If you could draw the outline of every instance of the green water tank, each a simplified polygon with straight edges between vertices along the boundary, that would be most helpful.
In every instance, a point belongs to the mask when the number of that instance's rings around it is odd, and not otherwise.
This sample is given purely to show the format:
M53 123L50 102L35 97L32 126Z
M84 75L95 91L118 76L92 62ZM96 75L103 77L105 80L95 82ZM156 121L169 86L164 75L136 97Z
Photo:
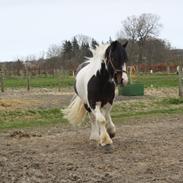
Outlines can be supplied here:
M124 87L119 86L118 88L119 94L119 95L128 96L143 96L144 94L144 85L142 84L130 84Z

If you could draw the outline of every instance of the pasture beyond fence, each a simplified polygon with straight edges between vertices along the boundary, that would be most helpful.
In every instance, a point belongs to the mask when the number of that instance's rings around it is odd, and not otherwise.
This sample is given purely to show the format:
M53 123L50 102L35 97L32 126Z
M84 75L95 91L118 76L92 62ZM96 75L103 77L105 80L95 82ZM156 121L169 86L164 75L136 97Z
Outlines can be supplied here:
M74 82L74 77L69 75L60 75L56 76L50 75L40 75L38 76L29 76L29 79L26 78L28 77L22 76L17 76L5 77L4 80L4 85L5 91L8 87L8 89L12 89L27 88L28 85L28 83L31 91L31 88L59 88L57 89L69 87L73 86Z
M62 74L60 75L46 75L30 76L30 81L29 79L30 85L30 91L32 87L33 88L58 88L58 90L62 90L60 89L63 88L73 87L74 83L75 80L73 76L66 74ZM156 87L154 88L163 87L178 87L178 77L175 73L173 74L158 73L155 73L151 74L138 74L137 78L132 82L135 83L143 83L145 88L150 87ZM9 77L4 77L2 82L6 93L6 89L12 89L27 88L27 84L28 80L27 80L26 76L13 76Z

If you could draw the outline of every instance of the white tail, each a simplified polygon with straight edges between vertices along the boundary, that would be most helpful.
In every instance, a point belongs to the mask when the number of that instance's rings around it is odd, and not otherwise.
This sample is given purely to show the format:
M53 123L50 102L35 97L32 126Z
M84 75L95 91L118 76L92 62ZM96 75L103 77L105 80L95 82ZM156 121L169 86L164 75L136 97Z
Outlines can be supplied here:
M67 108L63 110L64 116L64 118L68 119L68 121L72 124L80 124L86 113L86 108L85 110L84 104L81 100L79 96L75 95L74 96L71 102Z

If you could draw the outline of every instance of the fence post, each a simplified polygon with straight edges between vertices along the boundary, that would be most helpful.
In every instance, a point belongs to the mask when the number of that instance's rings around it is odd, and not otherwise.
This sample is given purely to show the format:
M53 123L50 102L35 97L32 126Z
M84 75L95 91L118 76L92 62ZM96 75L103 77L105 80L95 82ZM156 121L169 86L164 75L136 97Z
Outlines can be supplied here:
M183 67L181 64L179 67L179 73L178 71L179 75L178 73L179 77L179 97L183 97Z
M28 63L25 62L24 64L25 68L25 72L27 83L27 91L30 91L30 75L29 70Z
M62 76L62 72L60 71L58 71L56 78L58 82L58 91L61 92L61 84Z
M1 88L1 92L4 92L4 77L3 68L1 66L0 71L0 82Z
M27 91L30 91L30 80L29 71L27 74Z

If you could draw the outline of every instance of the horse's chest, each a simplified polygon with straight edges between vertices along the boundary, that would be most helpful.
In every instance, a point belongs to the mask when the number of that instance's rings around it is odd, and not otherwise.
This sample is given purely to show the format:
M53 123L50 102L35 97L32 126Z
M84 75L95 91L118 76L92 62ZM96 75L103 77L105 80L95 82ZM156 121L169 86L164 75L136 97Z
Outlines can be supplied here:
M102 79L95 77L97 76L94 76L89 80L87 90L88 88L88 100L91 107L94 108L96 103L97 102L101 102L102 107L103 106L108 103L112 104L115 94L115 85L113 81L109 79L107 80L100 80Z

